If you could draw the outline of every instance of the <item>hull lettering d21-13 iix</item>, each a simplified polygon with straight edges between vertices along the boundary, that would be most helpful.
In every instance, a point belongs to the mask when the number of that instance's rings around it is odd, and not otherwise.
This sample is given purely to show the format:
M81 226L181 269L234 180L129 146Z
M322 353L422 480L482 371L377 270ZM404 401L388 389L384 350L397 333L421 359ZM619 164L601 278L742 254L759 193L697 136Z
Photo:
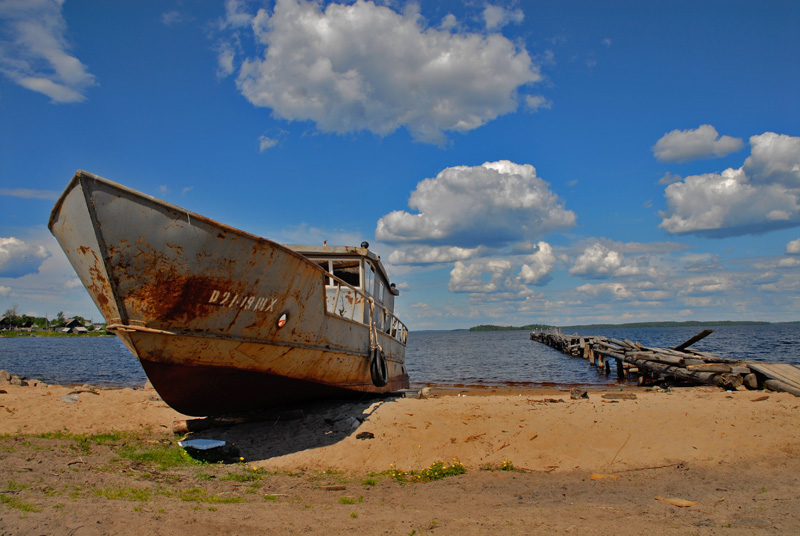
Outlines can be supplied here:
M115 332L141 363L155 389L172 408L189 415L209 415L239 412L327 397L367 393L384 393L409 387L404 360L408 329L394 314L394 299L399 293L390 281L380 260L363 242L360 247L283 245L225 225L84 171L77 172L55 205L48 225L107 323L107 329Z

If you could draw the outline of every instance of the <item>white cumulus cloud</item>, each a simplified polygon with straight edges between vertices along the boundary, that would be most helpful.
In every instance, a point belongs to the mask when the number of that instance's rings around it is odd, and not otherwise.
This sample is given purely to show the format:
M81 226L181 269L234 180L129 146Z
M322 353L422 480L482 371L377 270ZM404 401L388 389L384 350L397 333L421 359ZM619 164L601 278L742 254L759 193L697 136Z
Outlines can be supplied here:
M450 279L448 287L451 292L487 293L492 293L505 289L506 281L513 269L512 263L505 259L482 259L469 263L457 261L450 274Z
M767 184L778 183L790 188L800 188L800 137L796 137L768 132L750 138L750 143L752 147L751 155L745 161L743 168L754 182Z
M615 282L606 282L608 283L590 284L585 284L576 288L577 291L593 297L606 297L621 300L632 300L636 295L623 284Z
M800 238L789 242L786 247L785 254L800 254Z
M506 25L514 23L521 23L524 19L524 14L521 9L515 9L513 10L500 6L490 4L485 6L483 13L484 22L488 30L494 30L499 29Z
M403 12L365 0L348 4L330 3L326 5L306 0L277 0L272 10L261 9L253 16L248 15L240 2L229 1L226 5L227 14L222 29L235 35L232 43L219 47L219 74L237 72L235 55L241 48L239 40L243 33L252 32L261 53L240 62L236 76L238 89L255 106L270 108L276 117L288 120L313 121L320 131L342 133L366 130L384 136L404 126L417 141L440 144L446 141L445 131L467 132L518 108L518 90L523 86L540 80L541 76L528 53L498 33L484 34L456 31L454 25L436 28L427 26L414 3L408 3ZM496 24L514 19L516 11L503 18L491 20Z
M541 241L537 245L536 251L527 257L519 272L518 279L523 283L527 285L534 284L539 284L547 282L549 274L553 269L557 260L552 248L547 242Z
M469 248L480 246L500 247L514 242L537 239L549 231L570 229L575 225L576 217L572 211L566 210L544 180L537 176L534 166L516 164L508 161L486 162L480 166L458 166L445 169L434 178L429 178L420 182L410 196L409 207L418 212L394 211L384 216L377 223L376 238L385 242L443 244Z
M17 278L37 271L42 263L51 255L44 246L27 243L19 239L12 237L0 238L0 277Z
M484 248L464 248L453 246L441 246L437 247L421 246L411 246L411 247L396 249L388 256L388 262L392 264L421 264L444 263L453 262L459 260L466 260L478 256Z
M0 0L0 60L0 73L22 87L46 95L55 103L71 103L85 100L85 90L96 83L95 78L81 61L69 53L69 44L66 37L67 27L62 11L63 0Z
M706 276L694 278L689 278L681 282L681 287L678 291L678 295L689 295L687 296L700 295L717 294L722 293L731 289L734 283L729 276L719 275L706 275Z
M660 227L671 233L693 233L716 237L732 236L765 232L777 229L800 226L800 138L771 133L750 137L751 156L746 159L743 167L736 169L730 168L720 173L710 173L691 176L670 185L664 190L668 209L659 213L662 218Z
M741 149L743 145L743 140L729 136L720 136L715 128L711 125L702 125L696 129L691 130L674 130L664 135L652 148L653 153L659 161L680 163L702 158L707 158L713 156L722 157Z
M587 277L607 277L613 275L622 267L624 259L624 255L601 244L596 243L587 247L577 259L575 263L569 271L569 275L577 275Z

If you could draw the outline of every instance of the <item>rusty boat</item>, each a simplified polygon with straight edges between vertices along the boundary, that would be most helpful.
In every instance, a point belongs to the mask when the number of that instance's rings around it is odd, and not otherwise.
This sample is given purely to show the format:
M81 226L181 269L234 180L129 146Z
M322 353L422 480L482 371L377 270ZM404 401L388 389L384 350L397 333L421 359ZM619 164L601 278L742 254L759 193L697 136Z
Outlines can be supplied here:
M363 242L360 247L283 245L225 225L85 171L78 171L54 206L48 225L108 325L140 362L151 383L166 403L181 413L197 416L231 414L323 398L385 393L407 388L409 380L404 361L408 329L393 313L397 289L389 280L379 257Z

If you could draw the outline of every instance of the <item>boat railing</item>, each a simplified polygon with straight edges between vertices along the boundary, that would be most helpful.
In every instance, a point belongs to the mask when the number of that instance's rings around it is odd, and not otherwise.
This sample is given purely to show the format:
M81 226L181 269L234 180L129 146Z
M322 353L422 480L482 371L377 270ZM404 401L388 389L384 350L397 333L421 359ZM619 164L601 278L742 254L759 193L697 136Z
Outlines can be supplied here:
M355 322L364 323L364 306L371 301L374 307L375 313L372 313L372 308L368 309L369 325L399 341L406 345L408 333L407 327L390 311L386 307L372 299L361 290L349 284L333 274L326 272L326 277L336 282L336 294L333 300L326 299L326 309L327 313L347 318ZM343 301L351 298L342 294L343 287L351 294L353 300L350 307L345 307ZM341 302L343 307L338 307Z

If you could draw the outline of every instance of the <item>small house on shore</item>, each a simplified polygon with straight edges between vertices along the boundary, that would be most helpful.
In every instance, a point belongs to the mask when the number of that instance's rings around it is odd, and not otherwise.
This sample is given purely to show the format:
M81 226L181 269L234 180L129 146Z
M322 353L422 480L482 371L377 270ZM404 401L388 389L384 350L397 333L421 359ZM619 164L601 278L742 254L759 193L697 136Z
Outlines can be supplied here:
M88 329L78 320L74 318L66 319L64 326L58 330L62 333L73 333L80 334L87 333Z

